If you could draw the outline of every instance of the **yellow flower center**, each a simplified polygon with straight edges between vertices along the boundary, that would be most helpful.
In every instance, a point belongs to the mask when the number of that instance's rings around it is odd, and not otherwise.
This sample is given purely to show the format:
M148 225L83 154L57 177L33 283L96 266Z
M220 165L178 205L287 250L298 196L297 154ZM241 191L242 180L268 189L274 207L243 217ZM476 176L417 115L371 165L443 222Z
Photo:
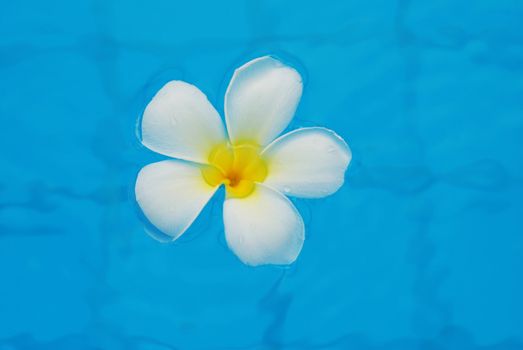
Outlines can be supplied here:
M211 152L209 156L209 166L202 167L201 171L204 179L211 186L225 185L228 196L242 198L247 196L252 193L256 182L263 182L267 175L267 165L260 155L260 147L247 143L236 145L222 144L215 147Z

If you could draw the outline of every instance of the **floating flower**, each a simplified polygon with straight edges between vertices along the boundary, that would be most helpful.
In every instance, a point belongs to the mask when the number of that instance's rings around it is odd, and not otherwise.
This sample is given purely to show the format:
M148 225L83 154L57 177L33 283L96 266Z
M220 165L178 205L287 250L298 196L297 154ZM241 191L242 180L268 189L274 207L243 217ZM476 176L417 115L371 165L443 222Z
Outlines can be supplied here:
M181 236L193 222L206 204L221 185L225 186L226 196L223 207L226 243L242 262L249 265L278 264L290 264L298 257L304 241L304 223L299 213L287 196L306 198L318 198L327 196L338 190L344 182L344 174L351 159L350 149L340 136L327 129L318 127L301 128L278 137L292 119L302 93L302 79L296 70L267 55L251 61L236 70L226 91L224 106L226 129L218 113L199 89L183 81L172 81L162 87L145 109L141 125L142 143L152 151L174 158L147 165L139 172L135 186L136 199L144 214L151 223L174 240Z

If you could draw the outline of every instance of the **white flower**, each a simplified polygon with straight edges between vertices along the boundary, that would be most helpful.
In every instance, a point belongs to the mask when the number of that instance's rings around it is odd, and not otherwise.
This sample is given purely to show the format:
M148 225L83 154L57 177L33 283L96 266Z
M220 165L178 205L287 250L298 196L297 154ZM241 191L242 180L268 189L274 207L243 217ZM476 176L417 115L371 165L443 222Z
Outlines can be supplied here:
M236 70L226 91L224 107L226 130L219 115L202 92L194 86L182 81L170 81L159 91L145 109L141 126L143 144L155 152L174 158L147 165L139 172L135 186L136 199L147 219L157 228L174 239L179 238L193 222L219 187L225 185L226 197L223 208L224 225L227 244L243 263L250 265L277 264L290 264L298 257L304 241L304 223L298 211L285 195L304 198L319 198L332 194L340 188L344 181L344 174L351 159L350 149L340 136L327 129L318 127L301 128L276 138L286 128L293 117L302 93L302 81L298 72L272 57L266 56L251 61Z

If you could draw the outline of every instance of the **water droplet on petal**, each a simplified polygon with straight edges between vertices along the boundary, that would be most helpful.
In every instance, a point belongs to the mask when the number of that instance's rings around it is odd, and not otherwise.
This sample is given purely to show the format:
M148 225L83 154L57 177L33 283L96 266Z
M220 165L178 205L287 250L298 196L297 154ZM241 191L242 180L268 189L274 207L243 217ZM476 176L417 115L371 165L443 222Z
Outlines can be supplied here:
M286 193L288 193L292 190L290 188L286 186L286 187L283 188L283 191Z

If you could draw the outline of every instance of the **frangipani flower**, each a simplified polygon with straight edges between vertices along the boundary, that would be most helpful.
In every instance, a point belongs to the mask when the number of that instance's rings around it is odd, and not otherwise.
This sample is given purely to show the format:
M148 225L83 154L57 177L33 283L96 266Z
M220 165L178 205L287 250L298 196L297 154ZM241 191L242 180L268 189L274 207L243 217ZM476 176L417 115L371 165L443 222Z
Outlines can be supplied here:
M220 186L225 186L226 195L223 207L223 217L227 244L243 263L250 265L277 264L283 265L293 263L302 249L304 238L304 223L299 213L287 196L306 198L321 198L336 192L344 182L344 174L351 159L350 149L340 136L327 129L318 127L301 128L278 137L292 119L302 93L302 79L296 70L269 56L252 60L235 71L224 97L225 128L219 115L202 92L194 86L182 81L172 81L162 87L145 109L141 125L142 143L153 151L172 158L145 166L138 174L135 190L137 201L147 219L157 228L174 239L180 237L193 222Z

